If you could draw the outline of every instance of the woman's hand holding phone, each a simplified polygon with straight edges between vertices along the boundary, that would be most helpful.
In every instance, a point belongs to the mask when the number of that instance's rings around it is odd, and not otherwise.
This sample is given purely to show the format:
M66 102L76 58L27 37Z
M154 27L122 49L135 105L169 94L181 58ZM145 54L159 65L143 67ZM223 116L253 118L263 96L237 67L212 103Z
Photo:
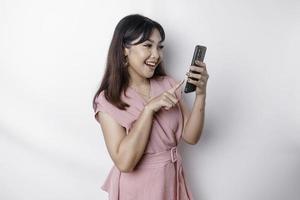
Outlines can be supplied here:
M195 63L195 65L191 65L189 69L190 69L189 72L186 73L187 78L188 78L187 82L192 84L196 86L196 95L205 95L206 93L206 89L207 83L209 76L207 72L206 65L206 64L200 61L196 60Z
M196 45L195 48L190 68L189 67L189 72L186 73L188 79L184 90L185 93L189 93L195 91L196 91L196 95L202 95L206 94L206 87L209 76L206 69L206 65L203 61L206 53L207 47L200 45Z

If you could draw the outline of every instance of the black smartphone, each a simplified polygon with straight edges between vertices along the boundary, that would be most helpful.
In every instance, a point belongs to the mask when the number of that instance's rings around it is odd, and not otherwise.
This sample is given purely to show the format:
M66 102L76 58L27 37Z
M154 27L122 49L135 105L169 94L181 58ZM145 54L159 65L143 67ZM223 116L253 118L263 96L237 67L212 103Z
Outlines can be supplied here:
M192 65L198 66L195 63L196 60L198 60L202 62L203 62L205 56L206 50L208 48L204 47L206 46L196 45L194 52L193 58L191 64ZM185 93L189 93L194 91L196 90L196 86L188 82L187 81L184 91ZM191 79L196 80L195 78L191 78ZM195 72L193 73L199 73L197 72L193 71Z

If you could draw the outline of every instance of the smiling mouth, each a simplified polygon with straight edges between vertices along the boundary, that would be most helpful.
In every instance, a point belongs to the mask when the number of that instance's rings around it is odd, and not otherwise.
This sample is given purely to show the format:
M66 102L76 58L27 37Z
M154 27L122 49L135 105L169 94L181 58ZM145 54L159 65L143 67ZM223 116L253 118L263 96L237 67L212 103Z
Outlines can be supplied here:
M146 65L151 68L156 68L157 64L156 62L145 62Z
M155 64L154 66L146 64L147 67L152 71L154 71L156 68Z

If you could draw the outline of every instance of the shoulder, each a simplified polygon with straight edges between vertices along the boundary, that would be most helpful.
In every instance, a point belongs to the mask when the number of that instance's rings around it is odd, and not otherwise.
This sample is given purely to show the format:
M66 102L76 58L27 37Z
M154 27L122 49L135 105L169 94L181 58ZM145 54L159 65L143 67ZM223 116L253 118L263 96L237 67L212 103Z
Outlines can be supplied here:
M98 95L95 100L96 103L108 103L108 101L105 97L104 91L105 90L101 91Z
M96 106L94 116L95 114L95 118L97 118L97 114L100 112L108 114L111 117L122 126L128 128L128 125L129 121L127 112L124 110L122 110L117 107L111 103L106 99L104 91L101 91L99 95L97 96L95 100Z
M96 108L97 108L95 111L97 112L98 109L99 112L99 108L104 108L111 105L109 105L110 103L105 97L104 91L101 91L95 99Z
M115 112L119 109L106 99L105 95L105 91L101 91L98 96L97 96L95 100L96 108L95 112L97 113L97 111L111 112Z
M95 101L96 105L100 106L101 107L105 107L103 108L108 109L116 111L119 110L117 111L122 111L121 109L116 106L106 98L106 95L104 89L103 92L102 90L96 98ZM121 95L121 99L123 99L122 97Z

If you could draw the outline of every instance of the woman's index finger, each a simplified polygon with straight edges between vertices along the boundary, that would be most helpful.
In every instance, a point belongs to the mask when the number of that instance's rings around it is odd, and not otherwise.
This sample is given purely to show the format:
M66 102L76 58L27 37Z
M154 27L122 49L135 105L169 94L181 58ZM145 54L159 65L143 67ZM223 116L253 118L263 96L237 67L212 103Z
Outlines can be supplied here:
M179 87L180 89L180 86L184 83L185 79L184 79L178 83L168 91L172 93L174 93Z

